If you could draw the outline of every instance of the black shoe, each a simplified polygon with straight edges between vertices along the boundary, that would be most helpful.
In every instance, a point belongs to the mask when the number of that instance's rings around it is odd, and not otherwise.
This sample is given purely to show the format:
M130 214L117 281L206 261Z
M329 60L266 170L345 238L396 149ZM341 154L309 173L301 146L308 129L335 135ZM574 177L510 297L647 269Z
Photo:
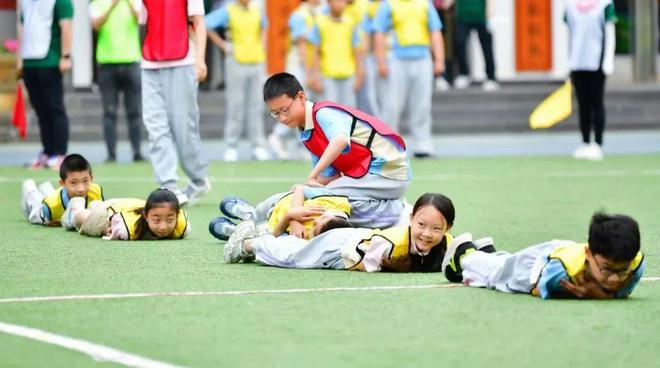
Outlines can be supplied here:
M447 250L444 257L442 265L442 269L448 281L453 282L463 282L462 272L462 268L460 264L460 261L462 257L472 252L476 251L476 247L473 243L471 234L465 233L458 236L447 246Z
M136 162L141 162L145 161L144 157L139 153L137 153L133 155L133 161Z
M105 162L108 163L116 163L117 159L115 154L109 154Z

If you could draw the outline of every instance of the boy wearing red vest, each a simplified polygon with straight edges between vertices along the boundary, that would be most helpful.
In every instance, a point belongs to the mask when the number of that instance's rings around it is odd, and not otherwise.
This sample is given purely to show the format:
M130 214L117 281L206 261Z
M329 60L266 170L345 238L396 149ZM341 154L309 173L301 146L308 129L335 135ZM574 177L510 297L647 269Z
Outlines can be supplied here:
M402 138L380 120L359 110L327 101L316 103L309 102L300 83L292 74L280 73L269 77L264 86L264 99L268 106L271 115L290 128L298 128L300 132L300 139L311 154L313 167L306 180L307 185L325 188L335 194L358 198L382 200L396 200L403 197L411 181L411 172L405 144Z
M156 179L161 187L167 188L176 193L180 203L194 202L211 188L210 183L207 178L207 160L201 155L201 140L199 130L199 110L197 102L197 92L198 82L206 79L207 69L205 64L206 30L204 19L204 0L142 0L143 7L140 12L139 22L146 25L146 33L142 50L142 99L143 121L149 136L149 152ZM184 191L177 189L177 166L180 158L183 170L190 179L190 183Z

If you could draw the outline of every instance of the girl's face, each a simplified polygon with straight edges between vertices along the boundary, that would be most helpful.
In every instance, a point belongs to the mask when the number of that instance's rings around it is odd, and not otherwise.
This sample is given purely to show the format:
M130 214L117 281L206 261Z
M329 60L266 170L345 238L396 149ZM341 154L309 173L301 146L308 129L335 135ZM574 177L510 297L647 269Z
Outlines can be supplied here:
M439 212L433 205L426 205L426 206L419 208L415 214L411 215L411 237L420 252L427 252L440 242L450 227L441 212Z
M172 234L176 226L177 220L177 214L172 207L166 204L166 205L151 208L146 214L146 218L150 231L160 238L165 238Z

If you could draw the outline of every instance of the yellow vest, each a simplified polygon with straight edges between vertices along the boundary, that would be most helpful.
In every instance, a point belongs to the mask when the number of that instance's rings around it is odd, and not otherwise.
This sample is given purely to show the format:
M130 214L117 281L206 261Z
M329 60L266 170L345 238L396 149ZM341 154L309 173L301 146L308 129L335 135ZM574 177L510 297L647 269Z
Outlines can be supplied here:
M60 222L62 216L65 210L65 207L62 200L62 196L65 189L64 187L60 187L43 200L43 203L49 208L51 222ZM91 183L88 190L85 207L94 200L104 200L101 186L95 183Z
M236 3L232 3L226 6L229 14L229 30L231 34L234 58L237 62L245 64L261 63L266 59L261 36L262 29L261 25L262 19L262 12L258 5L250 2L247 9Z
M356 61L353 49L353 37L354 23L347 17L342 16L339 20L334 18L328 14L322 14L317 16L317 25L320 35L320 64L321 73L324 77L342 79L352 77L356 71Z
M304 201L304 206L310 207L313 206L318 206L328 210L343 212L350 216L351 211L351 207L346 196L332 195L324 195L308 199ZM292 205L293 196L292 192L280 199L274 207L268 219L268 225L271 232L272 232L277 228L277 224L280 223ZM303 223L305 229L305 238L311 238L314 221L312 220Z
M141 214L134 212L137 210L144 207L146 202L144 200L131 198L127 198L116 202L109 206L108 209L109 214L117 214L121 216L128 231L129 235L129 240L139 240L137 238L136 229L137 223L141 216ZM168 239L182 239L188 226L188 222L186 214L181 208L177 215L177 222L174 230L172 234Z
M409 262L409 255L411 242L410 227L407 225L402 225L383 230L373 230L371 237L362 241L359 247L363 249L370 247L370 241L375 237L381 237L393 245L389 255L389 265L394 269L402 269L398 267L405 267ZM450 244L453 238L449 233L445 234L446 244Z
M563 265L571 281L575 282L575 276L582 272L584 272L586 263L586 255L585 251L588 247L588 244L584 243L581 244L571 243L559 247L550 253L549 259L558 259ZM640 251L630 264L628 270L635 271L643 261L643 253Z
M390 0L392 11L393 28L400 46L426 46L430 45L430 34L428 24L428 10L429 4L428 0Z

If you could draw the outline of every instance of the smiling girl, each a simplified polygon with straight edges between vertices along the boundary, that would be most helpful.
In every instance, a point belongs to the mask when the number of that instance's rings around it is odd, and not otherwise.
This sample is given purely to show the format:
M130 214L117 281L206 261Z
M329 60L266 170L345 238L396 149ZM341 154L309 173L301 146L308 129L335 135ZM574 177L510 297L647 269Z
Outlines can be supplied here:
M254 223L247 221L240 224L225 246L224 257L226 262L235 263L255 258L258 262L268 265L289 268L322 268L373 272L382 271L413 272L439 272L447 244L453 239L448 232L452 227L455 216L454 206L450 199L440 194L426 193L417 200L413 208L410 225L397 226L384 230L362 229L353 228L349 221L334 221L329 225L320 226L319 235L310 240L301 239L291 236L283 236L276 238L268 234L257 234Z

